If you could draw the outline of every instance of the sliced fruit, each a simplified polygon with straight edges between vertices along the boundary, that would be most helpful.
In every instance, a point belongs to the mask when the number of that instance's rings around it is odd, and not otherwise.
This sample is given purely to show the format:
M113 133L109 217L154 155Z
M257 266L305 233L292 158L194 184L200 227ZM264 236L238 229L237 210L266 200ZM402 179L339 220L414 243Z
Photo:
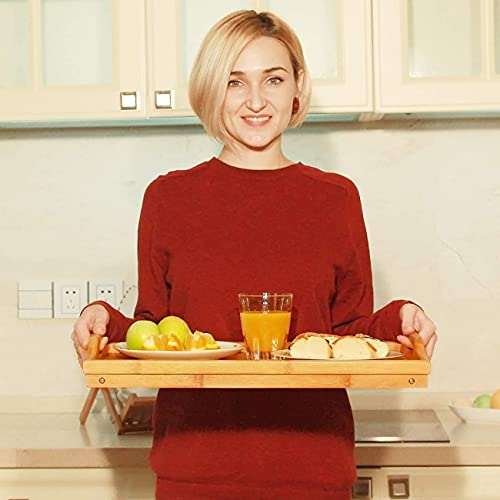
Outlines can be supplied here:
M500 388L496 390L491 397L491 408L496 409L500 409Z
M206 333L199 331L195 331L194 333L190 333L186 338L185 344L186 350L213 350L221 348L210 333Z
M143 344L142 347L143 350L156 351L160 350L175 351L180 351L184 350L181 340L174 334L164 335L163 334L150 336Z
M168 341L166 336L162 335L152 335L146 339L142 346L142 350L154 351L163 350L168 350Z
M126 334L126 341L128 349L136 350L140 350L144 342L151 336L160 334L157 324L152 321L146 320L138 320L131 325L128 330Z
M476 397L473 402L473 407L476 408L490 408L491 406L491 396L488 394L481 394Z
M171 315L164 318L159 322L158 326L160 334L166 335L175 334L184 347L186 338L191 332L189 327L187 323L181 318L176 316Z

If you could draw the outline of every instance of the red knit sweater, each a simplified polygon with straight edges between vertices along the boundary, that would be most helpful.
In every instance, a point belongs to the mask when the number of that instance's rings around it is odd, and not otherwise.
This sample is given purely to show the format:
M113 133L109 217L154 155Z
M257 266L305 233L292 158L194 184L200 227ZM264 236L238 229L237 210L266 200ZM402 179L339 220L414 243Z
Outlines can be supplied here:
M405 301L394 301L374 314L369 252L359 196L355 185L344 177L297 163L278 170L250 170L233 167L214 158L189 170L172 172L153 181L145 193L139 226L138 245L139 296L134 318L158 321L169 313L183 317L193 329L212 332L217 340L241 340L237 293L267 291L292 292L294 296L290 340L299 333L309 331L343 334L361 332L393 341L400 332L399 310ZM191 488L228 487L236 499L239 485L271 488L286 484L297 490L315 488L330 490L349 487L355 476L353 453L353 424L349 402L345 390L168 390L159 391L155 414L154 442L151 457L153 469L162 478ZM132 320L107 305L112 316L107 331L111 341L122 341Z

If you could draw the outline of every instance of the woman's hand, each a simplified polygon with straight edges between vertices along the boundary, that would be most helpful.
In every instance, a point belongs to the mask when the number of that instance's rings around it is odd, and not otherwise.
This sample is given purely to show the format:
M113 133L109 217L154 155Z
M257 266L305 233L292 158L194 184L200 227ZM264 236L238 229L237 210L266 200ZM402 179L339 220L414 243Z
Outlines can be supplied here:
M426 350L429 360L432 356L437 339L436 326L430 318L429 319L422 309L414 304L406 303L401 307L400 312L401 325L402 335L397 335L397 340L402 344L410 348L413 346L407 336L413 333L418 333L426 347Z
M74 326L71 336L78 358L80 366L87 357L87 349L91 333L102 336L100 343L99 350L102 350L108 341L108 337L104 336L106 332L106 327L109 321L109 314L105 307L99 304L95 304L88 307L84 310Z

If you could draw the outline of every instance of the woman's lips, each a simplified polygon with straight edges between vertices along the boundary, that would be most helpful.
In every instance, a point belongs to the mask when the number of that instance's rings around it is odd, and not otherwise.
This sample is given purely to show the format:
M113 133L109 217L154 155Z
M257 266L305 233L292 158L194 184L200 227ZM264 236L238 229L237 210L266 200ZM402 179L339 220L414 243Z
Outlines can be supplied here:
M263 115L261 116L242 116L243 121L248 125L253 126L263 126L267 124L271 119L271 115Z

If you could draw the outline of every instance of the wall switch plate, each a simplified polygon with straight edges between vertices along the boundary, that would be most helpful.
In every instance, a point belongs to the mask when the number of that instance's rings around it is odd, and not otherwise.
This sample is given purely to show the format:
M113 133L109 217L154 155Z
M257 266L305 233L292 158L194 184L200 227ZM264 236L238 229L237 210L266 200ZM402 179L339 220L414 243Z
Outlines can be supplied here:
M23 279L18 281L17 286L17 306L19 319L49 319L53 317L53 305L52 284L51 280Z
M70 280L53 282L54 318L78 318L82 309L88 302L88 285L87 281Z
M111 279L95 279L89 281L89 303L98 300L107 302L114 307L118 307L123 297L123 280L109 278Z

